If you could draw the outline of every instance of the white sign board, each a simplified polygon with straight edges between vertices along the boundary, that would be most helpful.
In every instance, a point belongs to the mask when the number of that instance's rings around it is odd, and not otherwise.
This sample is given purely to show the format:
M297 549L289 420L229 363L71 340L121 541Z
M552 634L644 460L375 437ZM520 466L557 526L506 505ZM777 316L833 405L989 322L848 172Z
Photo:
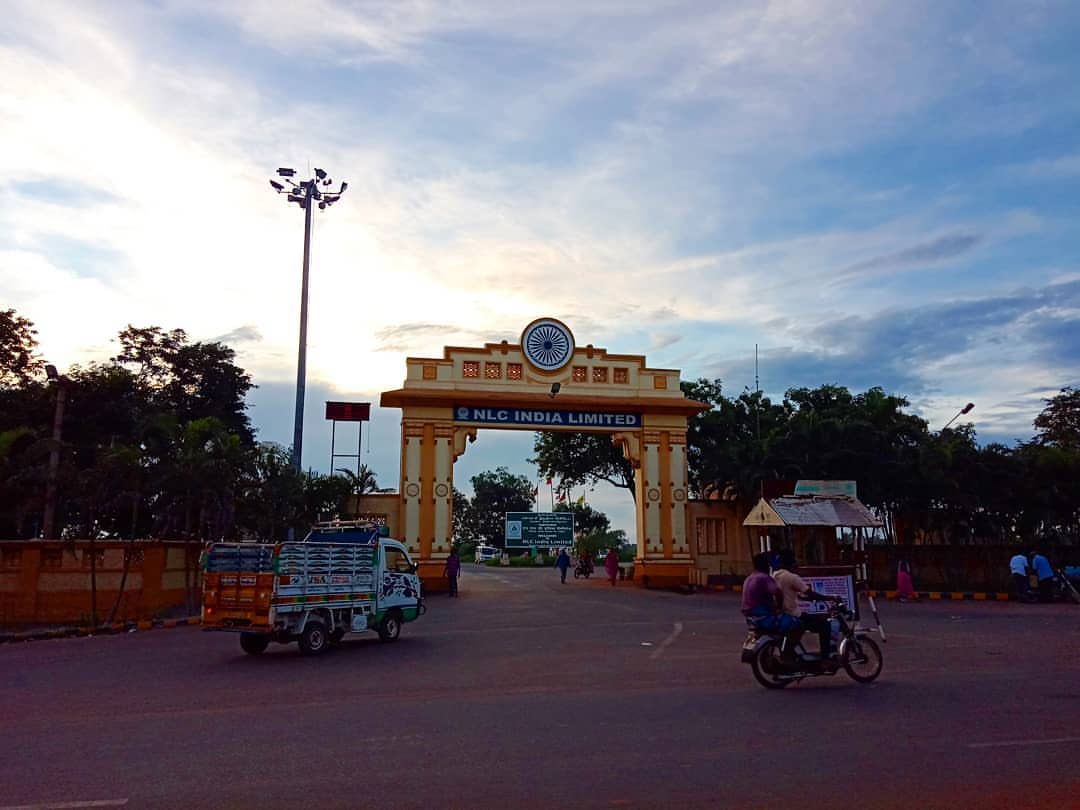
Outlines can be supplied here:
M858 619L858 604L856 600L853 575L831 575L829 576L802 576L804 580L814 592L828 596L836 596L842 598ZM826 613L829 608L829 602L809 601L800 599L798 604L801 610L808 613Z

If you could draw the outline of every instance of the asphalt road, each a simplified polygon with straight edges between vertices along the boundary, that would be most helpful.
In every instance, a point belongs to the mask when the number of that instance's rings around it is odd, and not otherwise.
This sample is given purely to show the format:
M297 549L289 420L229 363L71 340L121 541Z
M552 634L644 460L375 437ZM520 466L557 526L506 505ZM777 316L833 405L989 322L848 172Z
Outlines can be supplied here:
M405 627L399 642L381 645L373 634L352 636L320 658L302 658L294 645L273 647L260 658L242 654L236 636L188 628L0 646L0 809L22 806L447 808L762 807L1080 807L1080 607L943 602L883 606L885 670L876 684L860 686L840 673L776 692L762 689L738 658L744 629L735 595L682 595L594 581L559 584L557 572L465 567L461 598L432 597L428 615Z

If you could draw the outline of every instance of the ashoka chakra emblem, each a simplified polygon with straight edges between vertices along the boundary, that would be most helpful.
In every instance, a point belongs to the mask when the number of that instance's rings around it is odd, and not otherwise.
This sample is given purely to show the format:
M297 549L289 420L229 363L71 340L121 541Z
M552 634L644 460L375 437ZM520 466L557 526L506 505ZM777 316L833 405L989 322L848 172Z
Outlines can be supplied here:
M560 322L553 319L545 318L532 322L523 333L521 343L525 356L533 366L543 371L555 371L566 365L572 357L574 349L574 339L568 328Z

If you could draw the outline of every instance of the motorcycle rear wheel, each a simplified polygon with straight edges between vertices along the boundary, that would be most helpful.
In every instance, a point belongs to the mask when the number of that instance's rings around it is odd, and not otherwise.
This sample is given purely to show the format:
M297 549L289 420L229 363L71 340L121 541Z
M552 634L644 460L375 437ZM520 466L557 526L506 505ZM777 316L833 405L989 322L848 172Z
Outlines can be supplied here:
M781 651L779 641L772 640L761 646L750 663L754 675L760 684L769 689L782 689L791 683L793 679L780 677L780 673L783 669L780 659Z
M851 638L846 646L841 660L841 664L849 676L854 680L860 683L869 683L873 681L880 675L883 665L883 658L880 648L871 638L863 636Z

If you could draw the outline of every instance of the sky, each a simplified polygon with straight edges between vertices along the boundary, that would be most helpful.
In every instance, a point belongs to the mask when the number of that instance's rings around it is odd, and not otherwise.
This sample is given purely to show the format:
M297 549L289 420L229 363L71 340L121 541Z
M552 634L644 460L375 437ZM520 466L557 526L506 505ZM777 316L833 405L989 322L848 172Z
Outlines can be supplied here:
M1080 381L1080 48L1080 6L1068 0L851 2L516 1L156 0L123 2L4 0L0 53L0 304L35 322L42 356L61 367L107 359L126 324L185 329L192 340L222 340L255 379L250 413L262 441L291 442L304 214L268 185L278 166L323 170L350 186L337 206L316 214L312 243L304 465L329 471L330 426L322 419L325 399L372 401L405 378L405 356L441 356L443 346L514 340L535 317L559 317L579 343L646 356L650 366L681 369L683 379L718 378L729 396L753 387L756 345L761 388L776 399L789 387L835 384L900 394L935 428L968 403L980 442L1027 440L1046 398ZM530 477L531 434L487 430L455 466L456 483L501 464ZM397 485L400 411L376 409L360 455L386 485ZM601 487L589 497L632 534L629 496ZM356 452L356 431L342 427L338 452Z

